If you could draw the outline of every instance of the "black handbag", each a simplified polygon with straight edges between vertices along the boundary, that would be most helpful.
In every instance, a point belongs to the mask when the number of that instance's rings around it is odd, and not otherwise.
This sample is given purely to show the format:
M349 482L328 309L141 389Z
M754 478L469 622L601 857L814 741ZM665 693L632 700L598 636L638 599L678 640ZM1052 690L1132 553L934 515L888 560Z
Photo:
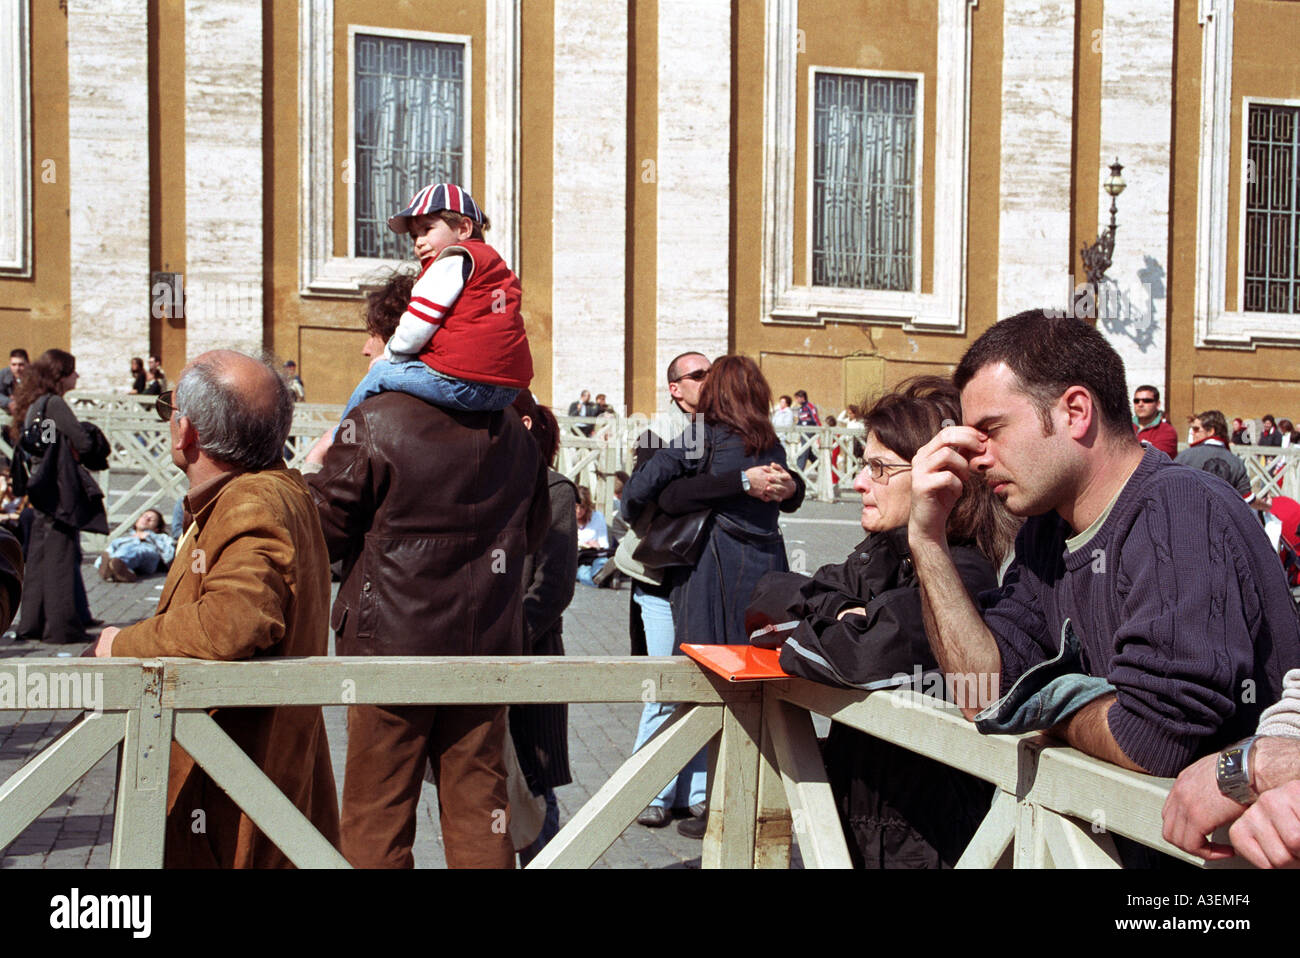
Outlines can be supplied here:
M48 402L48 396L41 398L41 405L31 423L22 431L14 448L14 458L11 468L11 485L15 495L40 498L49 491L57 488L57 471L51 457L44 455L53 444L52 440L47 440L47 431L43 415L44 409Z
M634 527L640 540L633 555L634 559L648 569L662 569L677 566L694 566L702 553L710 531L712 511L706 510L675 516L660 511L656 505L650 504Z
M681 566L692 567L698 562L711 531L712 510L707 509L681 515L670 515L661 511L656 503L650 503L632 527L640 540L633 554L634 559L648 569L662 569ZM713 451L710 443L699 466L692 474L698 475L708 471Z

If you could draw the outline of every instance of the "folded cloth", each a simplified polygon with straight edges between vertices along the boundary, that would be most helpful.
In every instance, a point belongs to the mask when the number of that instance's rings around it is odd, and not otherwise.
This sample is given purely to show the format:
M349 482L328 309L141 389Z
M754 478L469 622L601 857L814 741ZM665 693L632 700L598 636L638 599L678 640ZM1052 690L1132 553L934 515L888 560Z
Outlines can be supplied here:
M1116 690L1105 678L1089 675L1083 671L1080 643L1074 633L1070 620L1066 618L1061 631L1061 645L1056 656L1033 667L1020 676L1005 695L975 716L975 725L980 732L1010 734L1038 731L1052 727L1075 713L1092 701Z

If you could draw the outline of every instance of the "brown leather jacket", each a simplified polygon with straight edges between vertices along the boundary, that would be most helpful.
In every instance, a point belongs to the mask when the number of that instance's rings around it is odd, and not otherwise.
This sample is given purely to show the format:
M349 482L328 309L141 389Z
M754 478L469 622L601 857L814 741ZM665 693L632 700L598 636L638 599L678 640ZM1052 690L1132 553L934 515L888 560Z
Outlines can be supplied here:
M385 392L362 403L341 426L319 472L308 477L332 561L343 560L343 580L331 617L339 655L506 655L522 653L522 574L526 557L539 548L550 521L546 470L534 441L514 411L479 413L450 411L398 392Z

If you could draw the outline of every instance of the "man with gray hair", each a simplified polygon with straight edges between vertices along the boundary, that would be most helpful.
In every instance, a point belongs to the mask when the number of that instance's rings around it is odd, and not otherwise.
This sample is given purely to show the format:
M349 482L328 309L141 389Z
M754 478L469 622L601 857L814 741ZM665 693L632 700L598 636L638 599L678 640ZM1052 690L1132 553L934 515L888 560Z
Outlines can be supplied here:
M156 410L169 424L172 459L190 481L184 509L184 529L154 617L122 629L104 628L93 651L96 656L177 656L226 661L326 655L330 588L328 555L315 505L300 473L285 468L282 455L293 415L293 400L286 384L269 365L233 351L213 351L203 354L183 370L176 389L159 395ZM212 714L218 724L332 844L338 842L338 808L325 730L320 707L223 708ZM164 862L169 867L286 867L289 860L181 748L172 745Z

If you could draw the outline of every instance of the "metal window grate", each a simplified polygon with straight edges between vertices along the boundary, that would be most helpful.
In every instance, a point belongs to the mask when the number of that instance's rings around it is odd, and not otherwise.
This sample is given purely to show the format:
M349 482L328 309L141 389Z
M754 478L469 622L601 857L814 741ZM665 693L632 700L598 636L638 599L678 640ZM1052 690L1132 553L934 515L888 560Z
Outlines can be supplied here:
M1297 198L1300 188L1300 107L1251 103L1249 108L1247 149L1248 153L1243 303L1246 311L1300 314L1300 203Z
M355 36L355 253L357 257L405 258L410 255L410 240L388 230L386 219L405 206L419 189L431 182L463 182L464 139L464 46L459 44L360 34Z
M812 272L814 285L865 289L906 290L913 289L917 80L817 72L815 80L814 127Z

